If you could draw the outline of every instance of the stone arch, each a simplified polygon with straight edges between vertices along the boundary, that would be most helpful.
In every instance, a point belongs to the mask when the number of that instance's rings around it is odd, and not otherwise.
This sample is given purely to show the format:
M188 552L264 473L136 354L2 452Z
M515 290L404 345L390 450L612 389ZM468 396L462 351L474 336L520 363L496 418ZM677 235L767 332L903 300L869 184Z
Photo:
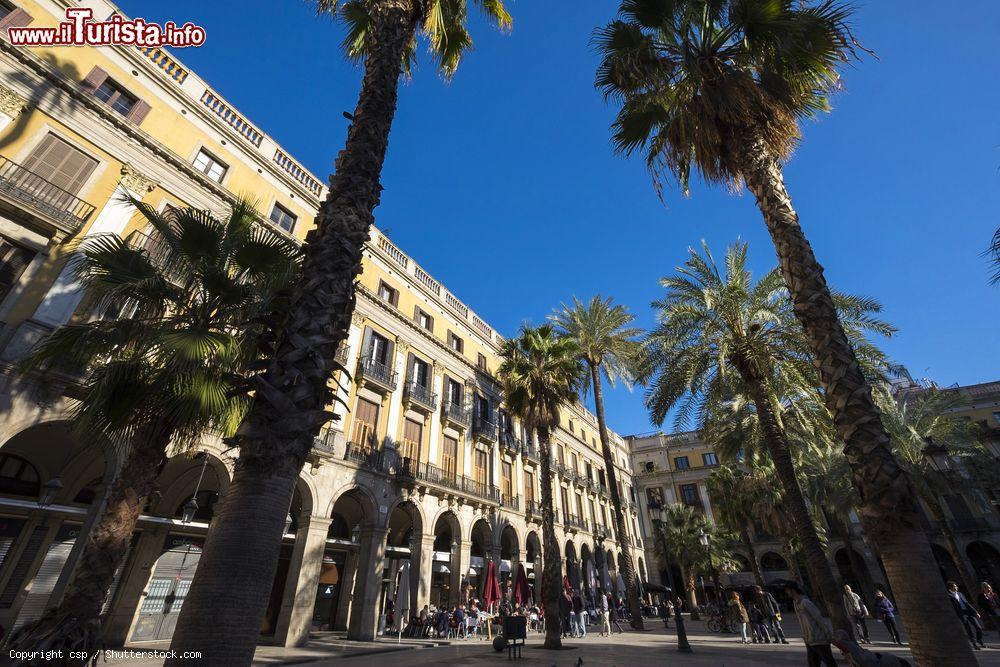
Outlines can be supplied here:
M851 547L842 547L835 552L834 560L842 582L851 586L852 590L868 598L873 594L874 587L869 570L861 554Z
M955 581L962 588L964 588L962 579L952 557L946 548L932 541L931 548L936 561L943 581Z
M30 424L7 439L0 448L0 454L18 457L31 465L33 477L37 477L38 489L31 489L35 497L40 497L48 481L58 479L62 486L49 501L54 504L70 504L81 490L99 479L101 484L108 484L113 478L119 464L112 448L98 443L83 443L71 430L70 422L64 420L47 420Z
M760 559L760 564L761 570L765 572L786 571L790 569L788 564L784 557L777 553L772 551L770 551L763 554Z
M966 554L979 581L990 583L996 589L1000 588L1000 554L995 547L987 542L978 540L969 543L966 547Z
M580 552L580 566L582 577L582 586L588 595L592 596L596 585L596 569L594 566L593 554L590 545L585 542L581 545Z
M152 503L149 508L152 515L164 517L179 517L183 512L183 506L194 496L198 504L198 509L195 515L195 522L207 523L213 515L215 504L228 487L230 479L229 470L225 463L213 453L204 450L196 453L184 453L169 458L158 476L157 485L162 491L160 498Z
M451 549L451 544L454 542L457 549L462 537L462 532L460 519L452 509L445 509L436 516L433 523L435 538L434 551L447 551ZM439 538L448 537L448 541L439 543Z
M564 549L565 563L564 573L568 579L571 587L574 591L578 590L581 586L580 563L576 547L572 539L567 539Z
M484 518L477 518L472 525L469 534L469 541L471 544L471 552L473 557L488 558L497 545L494 540L494 533L488 520Z
M432 552L430 603L440 608L452 606L457 603L462 593L461 588L462 575L461 568L461 551L462 529L459 517L450 509L446 508L437 515L432 526L434 538Z
M363 487L352 484L336 495L328 514L332 520L328 532L328 538L342 540L352 543L357 543L359 534L362 529L374 526L378 515L376 502L369 491Z
M415 541L414 548L420 549L419 540L423 532L423 518L418 505L411 500L403 499L392 507L389 512L387 540L387 547L409 548L408 544L411 538Z

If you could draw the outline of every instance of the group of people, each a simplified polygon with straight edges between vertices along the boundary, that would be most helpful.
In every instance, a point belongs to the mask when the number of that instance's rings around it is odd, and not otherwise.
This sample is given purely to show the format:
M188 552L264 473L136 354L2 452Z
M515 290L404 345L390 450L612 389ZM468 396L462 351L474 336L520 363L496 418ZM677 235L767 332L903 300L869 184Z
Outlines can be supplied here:
M845 584L843 590L843 604L846 612L853 622L860 643L871 643L870 636L866 621L867 618L873 618L872 614L858 593L854 592L849 585ZM898 645L903 645L896 621L897 612L893 603L881 590L875 590L874 617L882 622L889 634L892 641Z
M977 600L978 607L972 604L960 590L957 583L950 580L947 585L953 608L965 627L969 640L975 649L988 648L984 641L982 617L984 613L993 619L994 625L1000 629L1000 599L994 591L988 582L982 582Z
M609 636L612 632L612 624L620 634L622 629L618 619L621 617L620 605L616 605L611 593L598 593L584 597L581 591L579 589L572 591L564 590L558 601L561 624L562 637L581 638L586 637L588 625L593 624L600 624L600 636Z
M781 626L781 611L780 606L774 596L760 586L755 586L754 591L754 600L745 605L739 594L736 590L732 590L727 605L731 623L740 629L743 643L788 643Z

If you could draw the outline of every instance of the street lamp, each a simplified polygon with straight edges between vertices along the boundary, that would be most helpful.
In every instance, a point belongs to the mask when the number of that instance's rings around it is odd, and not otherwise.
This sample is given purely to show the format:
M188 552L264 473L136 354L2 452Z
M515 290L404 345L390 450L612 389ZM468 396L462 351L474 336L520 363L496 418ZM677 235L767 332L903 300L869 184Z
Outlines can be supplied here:
M206 464L207 466L208 455L204 451L197 455L203 457L203 463L195 489L190 499L184 504L182 514L182 523L186 525L192 522L199 508L196 498L200 490L200 486L203 480Z
M46 507L52 504L58 494L63 488L63 484L59 476L57 476L47 481L42 487L43 490L38 504L42 507Z
M704 528L701 527L698 538L700 543L706 550L706 554L708 557L708 566L710 569L713 567L711 553L711 536L705 532ZM703 574L702 579L703 593L708 604L708 599L707 589ZM718 591L714 591L716 596L718 595Z

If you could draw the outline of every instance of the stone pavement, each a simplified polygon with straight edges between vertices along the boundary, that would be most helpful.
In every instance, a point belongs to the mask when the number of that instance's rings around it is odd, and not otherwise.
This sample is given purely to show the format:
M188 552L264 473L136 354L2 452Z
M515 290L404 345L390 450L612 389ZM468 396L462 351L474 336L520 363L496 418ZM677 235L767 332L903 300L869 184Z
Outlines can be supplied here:
M647 632L626 632L605 639L593 632L583 639L566 639L562 651L541 650L542 638L540 634L530 633L519 664L524 667L577 667L581 658L583 667L643 667L666 664L723 667L764 666L806 666L806 657L796 620L786 616L784 627L790 639L790 645L772 644L742 645L736 635L707 632L702 622L686 622L693 654L677 653L674 623L665 631L661 622L647 619ZM311 667L335 667L370 666L376 660L379 667L418 667L444 664L482 666L511 665L505 652L496 653L488 641L479 639L442 641L379 639L373 642L347 641L342 633L316 633L306 647L288 649L271 646L259 646L253 665L294 665L307 664ZM908 648L889 644L888 635L880 623L870 621L869 626L874 644L867 648L879 652L889 651L911 660ZM999 648L976 652L981 667L1000 667L1000 639L993 631L986 638L988 644ZM129 658L107 661L113 667L158 667L162 660ZM847 665L846 659L840 659L838 664Z

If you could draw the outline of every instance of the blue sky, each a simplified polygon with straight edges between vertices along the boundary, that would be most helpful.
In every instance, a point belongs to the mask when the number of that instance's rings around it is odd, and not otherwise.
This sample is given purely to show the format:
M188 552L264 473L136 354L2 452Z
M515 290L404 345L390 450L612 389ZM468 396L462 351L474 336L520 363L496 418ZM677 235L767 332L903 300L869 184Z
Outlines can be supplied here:
M589 44L592 29L613 18L616 2L559 0L507 0L516 22L511 35L502 35L474 20L475 47L452 82L443 82L425 56L412 81L403 84L383 177L384 191L376 222L409 254L503 333L512 334L523 321L540 322L560 301L601 293L629 306L644 327L652 323L649 303L660 294L657 280L683 261L688 248L705 239L718 254L739 236L750 243L751 265L760 273L777 262L752 198L698 185L687 200L668 188L661 204L640 161L618 158L610 148L608 127L615 113L592 87L596 58ZM833 286L880 299L900 333L884 347L915 374L948 385L1000 380L1000 287L990 287L982 252L1000 221L1000 99L994 47L1000 4L993 0L941 3L918 0L901 12L898 3L858 0L854 23L857 36L878 55L850 66L832 114L805 127L805 140L786 170L787 183L807 234ZM152 20L194 21L207 28L207 44L178 54L188 65L323 179L345 138L344 110L354 110L361 72L339 53L340 26L316 18L308 2L172 0L169 4L119 0L124 12ZM617 390L607 400L610 426L622 434L652 431L640 391Z

